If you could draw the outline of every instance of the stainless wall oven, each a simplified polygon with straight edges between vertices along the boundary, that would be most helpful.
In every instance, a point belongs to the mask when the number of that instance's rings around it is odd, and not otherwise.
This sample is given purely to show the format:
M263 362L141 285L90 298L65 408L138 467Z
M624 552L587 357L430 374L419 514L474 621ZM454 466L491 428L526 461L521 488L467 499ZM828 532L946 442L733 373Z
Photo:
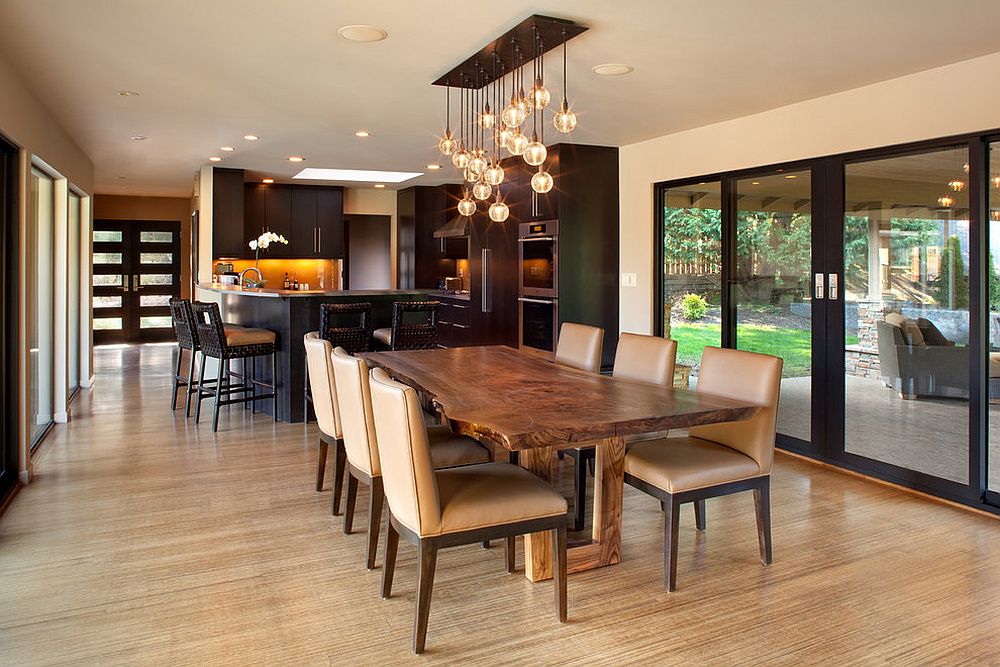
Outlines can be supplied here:
M536 296L552 298L558 298L558 221L548 221L520 223L518 240L519 250L519 292L521 296Z

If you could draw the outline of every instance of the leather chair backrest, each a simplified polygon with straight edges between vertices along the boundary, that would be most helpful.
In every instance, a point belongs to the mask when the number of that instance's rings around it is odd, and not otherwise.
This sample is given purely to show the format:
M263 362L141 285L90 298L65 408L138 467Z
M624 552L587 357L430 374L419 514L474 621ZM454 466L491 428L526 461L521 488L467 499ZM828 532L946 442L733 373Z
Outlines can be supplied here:
M660 337L630 333L622 333L619 338L612 377L645 382L667 386L672 386L673 382L676 357L676 341Z
M762 474L769 474L772 466L774 449L776 424L783 360L779 357L739 350L705 347L703 353L698 379L697 391L713 394L760 405L762 409L748 420L692 427L688 432L691 436L715 442L739 451L754 459L760 468Z
M364 360L350 355L341 347L335 347L332 355L337 399L345 448L348 460L352 465L375 477L381 475L381 469L372 409L368 366Z
M325 435L337 438L343 437L337 401L332 356L333 347L330 342L321 338L317 332L307 332L304 337L304 343L307 361L307 369L310 385L313 406L319 428Z
M392 515L418 535L425 536L439 533L441 516L439 495L419 399L412 388L392 380L382 368L375 368L371 372L372 399L381 460L384 490Z
M604 333L604 329L575 323L565 322L561 327L555 354L555 363L597 374L600 370Z

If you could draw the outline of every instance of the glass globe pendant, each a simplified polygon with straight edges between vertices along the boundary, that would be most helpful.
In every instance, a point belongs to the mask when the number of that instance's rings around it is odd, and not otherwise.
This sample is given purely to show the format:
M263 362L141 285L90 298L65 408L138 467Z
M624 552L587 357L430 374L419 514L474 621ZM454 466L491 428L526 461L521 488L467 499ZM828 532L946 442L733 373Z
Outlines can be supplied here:
M441 153L446 156L452 155L455 151L457 147L457 143L453 138L452 132L448 130L439 142L438 146Z
M465 150L465 148L460 146L458 150L452 154L452 160L453 164L457 169L461 170L465 169L469 164L470 156L469 152Z
M485 182L492 186L498 186L504 181L505 173L503 168L499 163L494 162L484 171L484 178Z
M507 149L512 155L521 156L524 152L529 142L527 137L518 129L513 132L510 140L507 145Z
M564 99L562 103L560 111L553 115L553 123L556 129L562 133L568 133L574 130L577 125L577 119L575 114L569 106L568 102Z
M483 112L479 118L479 125L485 129L490 129L494 127L496 118L494 113L492 112L488 103L487 103Z
M516 97L512 96L510 103L503 109L501 116L503 123L509 128L515 128L520 126L524 121L526 117L526 110L517 105Z
M484 201L490 197L492 193L492 189L490 185L481 180L474 185L472 190L473 196L476 200Z
M463 172L463 177L467 183L473 183L479 180L479 174L477 174L467 167Z
M539 166L544 162L547 156L547 150L544 144L538 141L537 135L533 134L531 142L526 145L523 153L523 157L526 163L532 166Z
M535 192L544 194L550 191L553 186L553 179L551 175L540 166L538 171L531 177L531 187Z
M463 197L458 204L458 211L460 215L468 217L473 215L476 211L477 207L475 201L469 198L468 194L466 191Z
M540 79L537 79L532 89L529 94L529 100L534 108L538 110L542 110L546 108L550 102L551 96L549 92Z
M507 205L499 199L499 193L498 191L496 201L490 205L488 212L490 219L495 222L502 222L506 221L509 215L509 209Z
M518 91L518 93L515 102L516 107L520 110L522 117L526 118L532 109L532 102L525 96L523 89Z
M514 132L509 128L505 126L498 133L497 140L497 144L506 148Z
M483 173L488 165L483 155L482 151L476 151L471 158L468 165L469 170L478 176Z

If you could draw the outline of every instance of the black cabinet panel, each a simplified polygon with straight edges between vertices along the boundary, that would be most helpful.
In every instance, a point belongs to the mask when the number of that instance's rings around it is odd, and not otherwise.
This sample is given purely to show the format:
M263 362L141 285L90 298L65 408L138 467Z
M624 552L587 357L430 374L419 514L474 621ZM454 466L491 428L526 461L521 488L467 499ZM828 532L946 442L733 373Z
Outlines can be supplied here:
M247 184L244 193L245 210L244 231L244 239L242 253L243 258L252 258L254 253L247 245L249 240L256 239L266 228L265 209L267 185L253 185Z
M343 191L339 188L319 188L317 194L317 214L316 219L318 243L318 257L326 259L344 258Z
M291 188L272 187L267 189L265 201L265 220L267 230L289 239L292 235ZM291 245L271 244L264 255L269 258L292 258Z
M244 174L243 170L214 168L213 173L213 188L212 217L213 243L212 252L213 258L239 258L244 256Z
M291 192L291 231L289 248L291 257L300 258L314 258L319 256L317 225L317 216L318 194L316 189L310 188L293 188Z

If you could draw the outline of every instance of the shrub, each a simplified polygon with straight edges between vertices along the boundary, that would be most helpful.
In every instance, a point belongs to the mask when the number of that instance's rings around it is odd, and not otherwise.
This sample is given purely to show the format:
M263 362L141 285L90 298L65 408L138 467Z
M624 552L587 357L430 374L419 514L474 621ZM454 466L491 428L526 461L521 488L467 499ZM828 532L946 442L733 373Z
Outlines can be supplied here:
M707 309L707 301L699 295L692 293L688 293L682 297L681 302L683 316L686 320L693 321L702 319L706 315Z

